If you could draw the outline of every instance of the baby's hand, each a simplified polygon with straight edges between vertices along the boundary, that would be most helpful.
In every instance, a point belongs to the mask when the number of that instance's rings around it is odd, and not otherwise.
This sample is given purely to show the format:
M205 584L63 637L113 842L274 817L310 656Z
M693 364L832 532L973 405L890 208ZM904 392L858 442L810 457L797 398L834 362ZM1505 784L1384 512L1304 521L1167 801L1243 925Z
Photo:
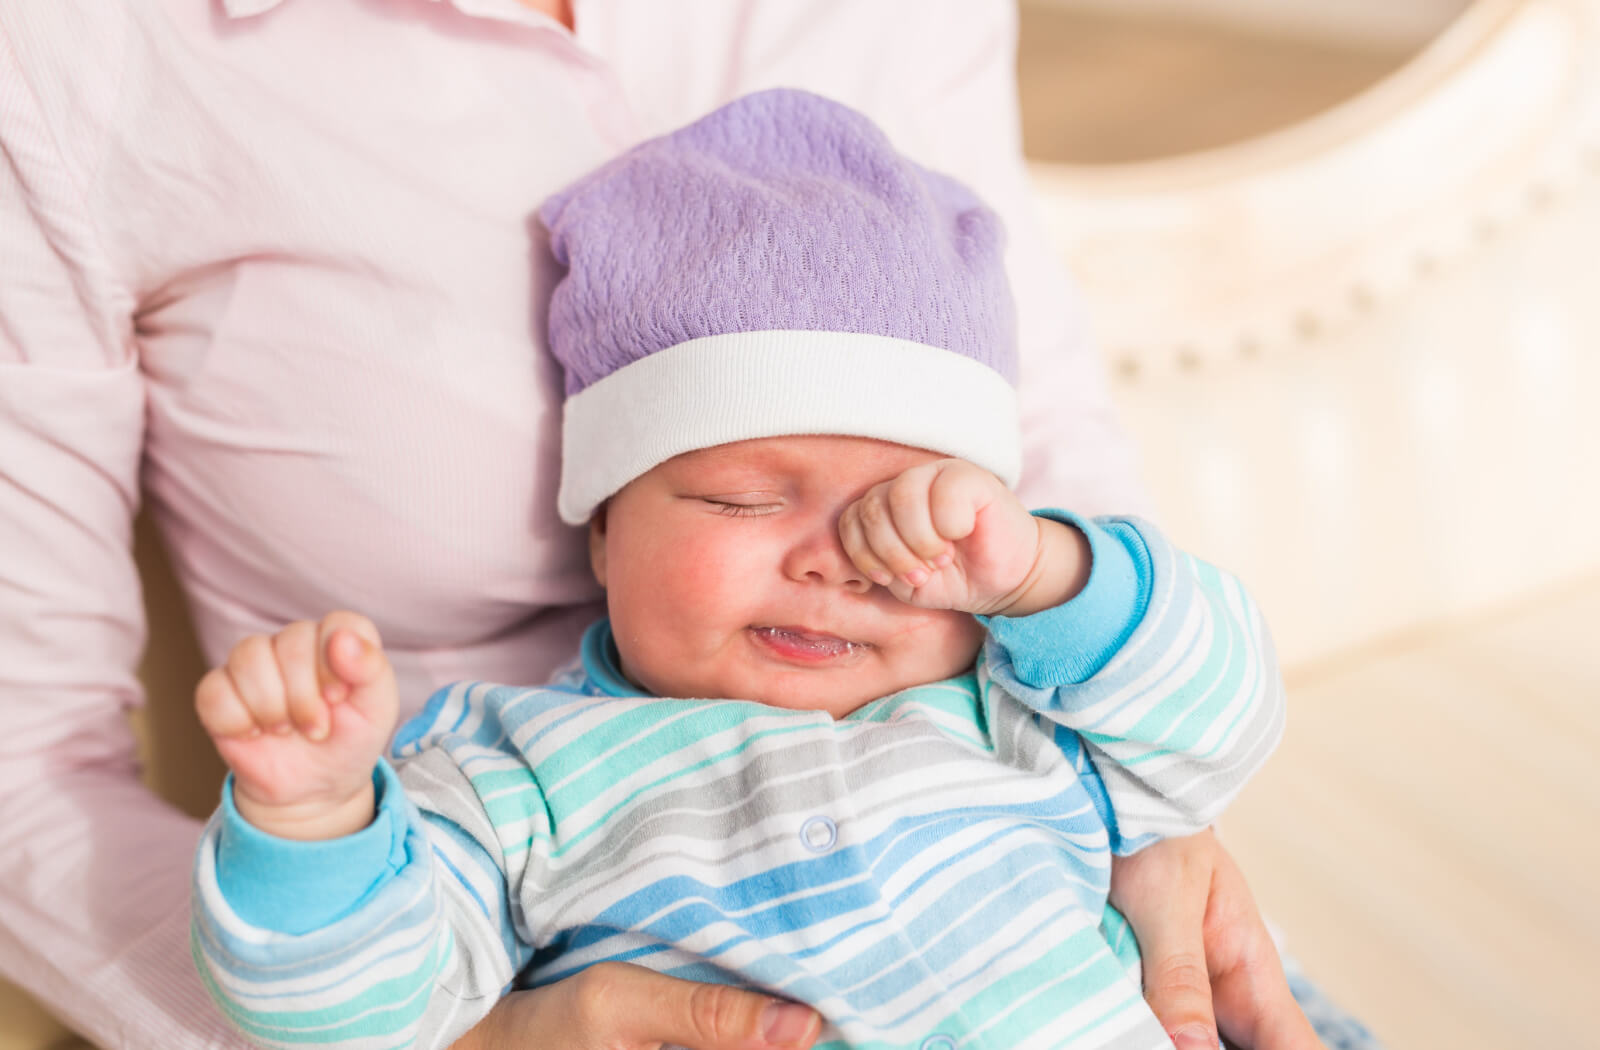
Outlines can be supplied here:
M293 622L273 636L253 635L235 645L225 666L211 670L196 687L198 717L234 774L234 801L242 817L262 830L286 838L323 839L352 833L369 824L373 816L372 772L394 729L398 707L395 679L375 627L367 618L351 612L333 612L319 622Z
M921 607L993 615L1026 615L1063 602L1083 588L1089 565L1087 542L1078 531L1054 521L1034 517L995 475L965 460L947 459L917 466L875 486L843 511L838 530L845 551L858 569L902 601Z

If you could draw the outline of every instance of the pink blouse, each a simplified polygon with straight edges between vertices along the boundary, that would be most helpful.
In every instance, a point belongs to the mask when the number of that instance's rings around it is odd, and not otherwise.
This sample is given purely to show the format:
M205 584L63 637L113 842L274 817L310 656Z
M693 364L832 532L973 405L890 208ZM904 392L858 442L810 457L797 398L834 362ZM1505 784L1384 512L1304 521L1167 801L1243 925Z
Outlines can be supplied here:
M144 701L134 672L145 630L129 529L142 493L163 529L209 658L219 659L238 637L342 606L363 610L380 624L411 706L453 678L536 681L569 652L597 597L578 535L554 516L559 408L557 372L542 350L542 305L553 276L532 213L546 195L637 140L677 126L746 91L789 84L835 97L869 113L907 153L970 184L1005 216L1022 336L1027 498L1093 513L1145 505L1072 296L1032 213L1020 153L1013 70L1014 12L1006 0L698 0L578 0L575 33L508 0L8 0L0 8L0 736L0 969L99 1045L170 1049L241 1045L201 992L186 950L188 875L198 828L140 787L125 710Z

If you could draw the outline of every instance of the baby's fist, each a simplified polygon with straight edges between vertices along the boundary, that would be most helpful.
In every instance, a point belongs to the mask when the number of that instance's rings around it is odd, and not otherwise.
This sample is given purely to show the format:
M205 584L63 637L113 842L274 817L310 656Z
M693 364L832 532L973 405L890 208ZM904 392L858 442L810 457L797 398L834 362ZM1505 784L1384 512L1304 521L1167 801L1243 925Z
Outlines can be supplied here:
M838 528L843 547L857 569L901 600L920 607L951 609L977 614L1004 612L1035 567L1040 545L1039 523L994 474L963 459L946 459L916 466L872 488L843 511Z
M319 622L299 621L270 636L254 635L236 644L225 665L208 673L196 689L196 708L201 721L234 773L234 794L240 813L263 830L299 837L328 837L322 834L296 833L320 826L315 818L369 794L372 771L395 726L398 704L394 675L374 625L365 616L335 611Z

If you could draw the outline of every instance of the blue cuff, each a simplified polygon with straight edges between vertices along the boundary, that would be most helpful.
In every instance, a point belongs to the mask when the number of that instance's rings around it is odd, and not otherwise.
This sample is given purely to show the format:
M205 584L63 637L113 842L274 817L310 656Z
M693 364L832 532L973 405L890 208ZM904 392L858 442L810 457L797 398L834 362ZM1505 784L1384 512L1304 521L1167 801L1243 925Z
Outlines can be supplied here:
M376 816L369 826L351 835L324 841L296 841L273 836L249 824L235 808L231 773L223 788L216 857L216 875L219 890L236 915L253 926L299 936L325 926L349 913L406 865L407 814L403 790L392 767L380 760L372 776L377 797Z
M1105 518L1096 523L1062 510L1035 511L1036 515L1073 527L1087 538L1091 555L1090 576L1083 590L1063 604L1026 617L980 617L993 640L1007 652L1018 680L1033 688L1049 688L1083 683L1100 671L1127 641L1146 614L1151 591L1151 561L1149 551L1135 526L1125 520Z

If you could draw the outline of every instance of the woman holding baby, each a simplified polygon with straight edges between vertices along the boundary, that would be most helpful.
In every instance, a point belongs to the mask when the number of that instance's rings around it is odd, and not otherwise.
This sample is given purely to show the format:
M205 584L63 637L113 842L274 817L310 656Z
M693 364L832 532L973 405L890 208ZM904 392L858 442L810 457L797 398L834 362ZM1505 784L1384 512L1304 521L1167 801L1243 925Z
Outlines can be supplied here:
M520 4L512 0L166 0L95 5L25 0L0 9L0 437L0 667L0 827L0 969L99 1045L174 1048L240 1045L210 1005L188 959L187 890L197 828L139 787L124 709L141 701L134 673L144 629L128 535L134 509L146 497L171 550L207 653L218 659L238 639L342 605L374 611L402 694L413 703L453 679L541 682L597 608L582 535L555 517L559 382L541 347L553 271L530 217L549 194L632 144L760 87L788 83L838 98L870 115L906 153L973 186L1006 221L1021 345L1024 496L1086 513L1143 509L1129 454L1049 248L1031 220L1016 130L1008 4L662 5L656 0ZM1277 959L1239 874L1209 834L1151 848L1114 869L1113 899L1131 919L1147 960L1146 992L1169 1032L1210 1040L1214 1014L1241 1045L1304 1046ZM611 965L504 1001L459 1046L802 1046L810 1014L757 995Z

